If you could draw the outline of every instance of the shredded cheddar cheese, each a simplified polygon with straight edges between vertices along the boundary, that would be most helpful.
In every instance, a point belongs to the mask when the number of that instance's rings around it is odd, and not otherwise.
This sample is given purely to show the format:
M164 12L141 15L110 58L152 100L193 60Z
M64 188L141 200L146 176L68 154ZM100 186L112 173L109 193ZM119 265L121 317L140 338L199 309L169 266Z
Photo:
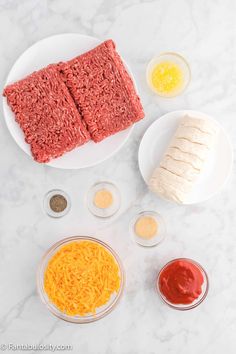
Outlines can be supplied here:
M120 278L119 267L113 255L102 246L95 242L91 241L72 241L59 249L52 257L49 261L44 276L44 289L50 300L60 311L68 315L73 316L78 315L82 316L90 314L95 314L97 308L107 303L113 294L119 290L120 286Z

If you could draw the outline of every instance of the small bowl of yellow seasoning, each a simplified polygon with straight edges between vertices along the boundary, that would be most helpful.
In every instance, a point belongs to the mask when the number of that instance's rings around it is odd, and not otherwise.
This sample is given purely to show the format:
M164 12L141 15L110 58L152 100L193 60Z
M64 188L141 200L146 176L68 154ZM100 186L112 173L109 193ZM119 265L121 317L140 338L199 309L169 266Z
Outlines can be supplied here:
M142 246L148 247L152 247L157 245L161 243L164 239L166 234L166 230L165 223L161 215L154 211L142 211L135 216L131 221L130 226L130 232L132 236L136 243Z
M92 237L84 236L74 236L62 240L53 245L45 254L40 263L37 274L37 290L42 301L54 315L66 321L76 323L86 323L95 321L103 317L112 311L118 302L123 292L124 284L124 270L120 259L113 249L105 243Z
M154 92L160 96L169 98L177 96L181 94L186 88L190 82L191 78L191 73L190 68L186 60L180 55L176 53L164 53L152 59L149 63L147 67L146 74L146 78L149 86Z
M120 194L118 189L113 183L109 182L100 182L93 185L90 189L87 195L87 205L89 210L94 216L102 218L107 218L112 216L116 214L120 207Z

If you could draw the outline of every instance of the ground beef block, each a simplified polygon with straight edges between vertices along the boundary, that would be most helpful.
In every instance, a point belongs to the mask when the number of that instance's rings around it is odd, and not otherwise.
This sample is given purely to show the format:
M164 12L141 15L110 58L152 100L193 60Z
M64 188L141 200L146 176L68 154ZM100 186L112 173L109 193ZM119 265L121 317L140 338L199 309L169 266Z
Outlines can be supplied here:
M65 83L69 90L85 122L93 140L98 142L109 136L127 128L144 117L143 109L139 98L135 90L132 80L127 72L121 59L115 49L115 45L112 40L108 40L90 51L75 58L65 63L60 63L58 67Z
M32 154L35 160L39 162L47 162L54 158L58 157L78 146L82 145L90 139L90 135L87 130L76 107L74 102L56 67L51 65L46 68L32 74L24 79L6 87L4 91L4 96L6 96L8 103L15 115L15 119L19 124L25 135L25 140L31 147Z

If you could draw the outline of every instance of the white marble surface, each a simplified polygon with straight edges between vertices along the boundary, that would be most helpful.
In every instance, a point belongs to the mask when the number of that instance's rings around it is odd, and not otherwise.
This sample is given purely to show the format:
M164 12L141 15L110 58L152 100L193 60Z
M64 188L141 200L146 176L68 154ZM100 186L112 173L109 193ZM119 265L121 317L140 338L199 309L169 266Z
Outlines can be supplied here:
M236 191L235 168L227 186L213 199L203 204L185 207L173 206L159 200L149 193L138 171L137 152L141 137L147 127L163 113L176 109L191 109L200 110L215 116L228 132L235 148L236 124L236 2L232 0L178 0L174 1L162 0L147 1L75 0L0 0L0 69L1 91L7 74L17 57L30 45L40 39L53 34L65 32L85 33L103 39L112 37L117 43L118 48L129 63L137 80L146 115L145 120L138 124L129 141L115 157L96 167L80 171L62 171L34 163L16 145L8 132L1 113L0 128L0 336L0 343L57 344L72 345L74 353L93 354L149 354L153 353L170 354L222 354L235 354L236 308L236 241L235 237L236 221L235 217ZM126 270L127 278L125 293L121 302L114 312L100 321L83 326L66 323L53 317L41 303L36 293L35 276L37 265L43 254L52 243L66 236L83 233L94 235L106 241L120 254ZM154 282L158 269L169 259L180 256L193 257L207 269L210 279L210 291L207 300L196 309L188 312L177 312L164 305L155 293ZM155 54L167 50L176 51L187 57L192 69L192 82L187 92L181 97L170 100L159 99L151 94L145 83L145 68L149 59ZM133 243L127 230L130 219L138 206L158 209L165 217L168 227L168 237L160 247L152 249L141 249ZM84 203L84 197L89 186L99 180L111 180L119 186L123 195L123 213L116 221L104 223L94 220L89 214ZM73 206L70 215L60 220L54 220L47 217L42 209L43 196L50 188L62 188L71 195Z

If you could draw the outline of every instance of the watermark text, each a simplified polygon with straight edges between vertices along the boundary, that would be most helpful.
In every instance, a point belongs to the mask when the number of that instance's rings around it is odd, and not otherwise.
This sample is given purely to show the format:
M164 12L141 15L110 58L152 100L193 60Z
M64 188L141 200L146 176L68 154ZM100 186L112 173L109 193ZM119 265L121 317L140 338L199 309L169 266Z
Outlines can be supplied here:
M70 351L74 350L72 345L68 345L58 344L59 345L51 344L41 344L17 343L0 343L0 351L5 352L7 353L11 351L15 352L20 351L25 352L29 351L42 352L46 351L50 352L54 352L61 351L61 352L66 351Z

